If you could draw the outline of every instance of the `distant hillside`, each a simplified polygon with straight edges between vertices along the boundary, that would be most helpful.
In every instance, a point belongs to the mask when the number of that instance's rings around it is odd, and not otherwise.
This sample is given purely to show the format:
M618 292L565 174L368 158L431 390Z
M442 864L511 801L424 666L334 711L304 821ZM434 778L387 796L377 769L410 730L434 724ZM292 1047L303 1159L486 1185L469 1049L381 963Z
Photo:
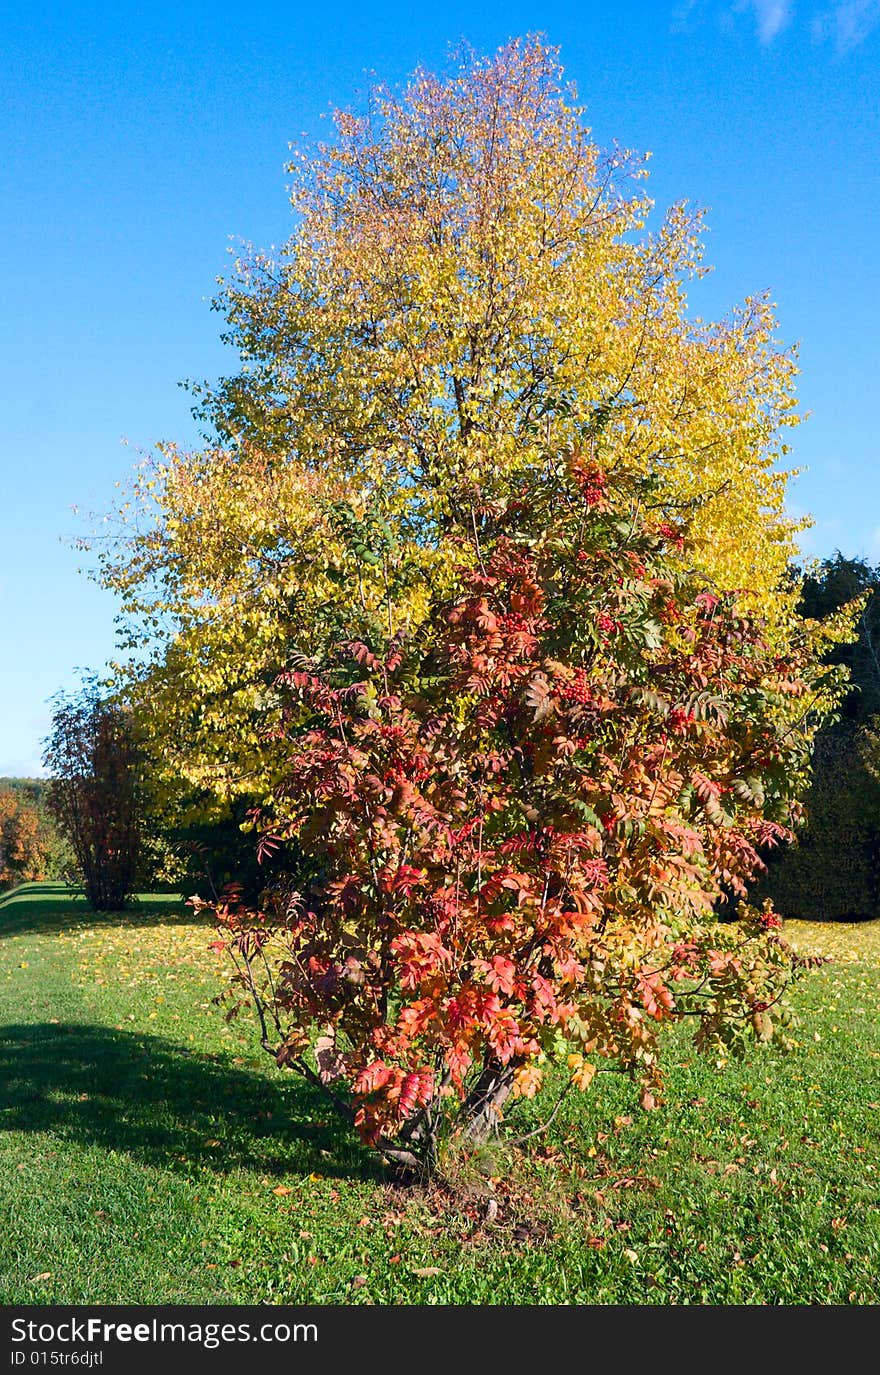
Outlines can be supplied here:
M25 794L31 797L35 802L40 803L44 800L49 780L45 778L32 778L4 777L0 776L0 790L9 790Z

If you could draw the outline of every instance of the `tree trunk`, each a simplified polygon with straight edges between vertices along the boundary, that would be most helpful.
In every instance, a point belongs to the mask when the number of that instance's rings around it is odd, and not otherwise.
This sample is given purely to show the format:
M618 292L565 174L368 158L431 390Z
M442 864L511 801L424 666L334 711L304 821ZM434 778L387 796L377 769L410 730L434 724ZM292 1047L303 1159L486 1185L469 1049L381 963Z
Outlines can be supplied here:
M511 1091L516 1066L511 1064L503 1065L493 1058L487 1061L479 1078L462 1105L458 1120L466 1139L475 1144L482 1144L497 1128L500 1118L500 1110Z

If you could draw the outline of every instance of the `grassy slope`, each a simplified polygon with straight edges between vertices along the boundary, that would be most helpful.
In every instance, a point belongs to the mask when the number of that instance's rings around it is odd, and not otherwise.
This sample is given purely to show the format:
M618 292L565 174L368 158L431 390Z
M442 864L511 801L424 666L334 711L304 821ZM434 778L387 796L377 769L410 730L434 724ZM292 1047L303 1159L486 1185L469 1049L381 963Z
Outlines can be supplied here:
M752 1303L872 1303L880 1300L880 1143L877 1127L880 1092L879 927L791 926L787 934L802 948L826 950L836 958L797 990L799 1048L788 1056L761 1050L719 1072L676 1041L666 1107L640 1114L629 1083L610 1073L554 1123L553 1134L495 1183L479 1174L457 1199L393 1189L308 1090L259 1056L250 1024L227 1026L213 1002L226 970L207 949L211 932L165 898L145 899L129 917L98 921L60 885L29 885L0 900L0 1297L3 1303ZM485 1222L487 1201L493 1193L499 1206L494 1223Z

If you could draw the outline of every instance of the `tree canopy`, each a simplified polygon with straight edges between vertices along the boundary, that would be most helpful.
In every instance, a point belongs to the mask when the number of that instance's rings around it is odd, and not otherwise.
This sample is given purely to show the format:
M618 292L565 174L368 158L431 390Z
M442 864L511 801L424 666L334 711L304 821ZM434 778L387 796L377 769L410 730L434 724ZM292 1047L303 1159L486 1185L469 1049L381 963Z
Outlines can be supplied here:
M220 381L194 388L211 446L193 454L167 446L141 470L111 539L100 546L102 580L121 595L127 648L136 650L132 688L161 745L168 773L221 797L271 793L276 760L266 738L279 716L273 681L301 653L320 657L341 634L369 637L415 627L448 585L451 554L548 454L586 443L604 471L653 478L652 506L671 520L687 514L688 537L681 557L766 616L784 648L793 601L780 590L792 551L792 523L784 513L783 430L794 422L794 354L778 345L771 302L755 295L715 324L691 318L687 282L702 273L699 213L678 203L650 230L646 157L596 146L553 50L531 39L511 43L487 60L466 52L452 76L417 72L401 94L375 89L363 114L338 113L335 142L296 155L291 166L295 232L277 254L243 253L216 300L241 367Z

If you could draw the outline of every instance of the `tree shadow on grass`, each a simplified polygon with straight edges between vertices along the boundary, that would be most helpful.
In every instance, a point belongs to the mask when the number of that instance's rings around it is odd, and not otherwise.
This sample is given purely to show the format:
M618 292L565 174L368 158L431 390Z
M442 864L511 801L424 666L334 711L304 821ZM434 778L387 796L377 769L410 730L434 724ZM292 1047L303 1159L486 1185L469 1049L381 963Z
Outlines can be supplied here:
M46 935L105 924L133 929L160 924L191 924L202 921L207 931L211 926L210 919L197 917L178 894L137 894L130 906L120 913L96 913L89 907L82 889L59 882L36 882L23 885L0 895L0 938L31 934Z
M278 1176L316 1172L347 1178L377 1178L380 1168L317 1092L301 1080L272 1081L259 1073L231 1066L221 1058L193 1052L160 1038L93 1025L43 1023L0 1027L0 1130L49 1133L62 1140L126 1153L144 1163L185 1173L202 1170L223 1173L242 1168Z

